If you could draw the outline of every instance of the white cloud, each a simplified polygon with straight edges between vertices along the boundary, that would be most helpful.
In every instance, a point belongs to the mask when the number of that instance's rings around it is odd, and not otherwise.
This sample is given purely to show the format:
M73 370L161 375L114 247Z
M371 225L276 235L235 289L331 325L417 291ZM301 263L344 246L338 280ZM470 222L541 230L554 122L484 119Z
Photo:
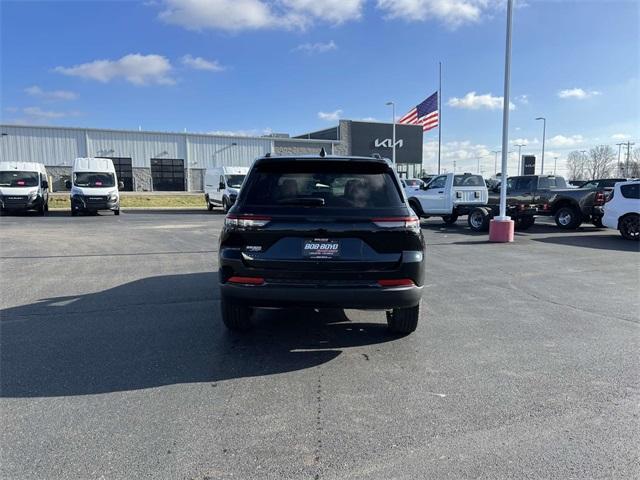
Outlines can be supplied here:
M330 121L334 122L339 120L342 113L342 109L338 109L332 112L318 112L318 118L325 121Z
M164 0L163 9L159 14L159 18L166 23L177 25L192 30L216 29L227 31L253 30L267 28L302 29L318 21L339 24L360 18L364 0L218 0Z
M451 28L456 28L465 24L475 23L481 20L484 16L504 3L499 0L377 0L377 7L385 12L387 18L414 21L436 20Z
M67 75L90 79L105 83L117 78L122 78L135 85L146 85L150 84L171 85L175 83L174 79L170 77L172 67L168 59L160 55L129 54L117 60L98 60L69 67L56 67L54 71Z
M365 118L361 118L358 120L365 122L377 122L381 121L374 117L363 117Z
M509 141L514 146L519 144L522 145L528 146L529 145L538 144L539 140L536 138L530 140L526 138L517 138Z
M72 116L77 116L80 114L77 112L64 112L60 111L44 110L39 107L26 107L21 110L27 116L35 119L42 120L47 120L67 117Z
M561 148L563 147L567 148L574 147L583 143L584 143L585 139L582 135L577 134L569 136L557 135L546 140L546 143L548 146Z
M529 103L529 95L527 94L524 94L516 96L515 100L521 104L524 105L528 105Z
M217 72L224 71L225 67L221 65L218 61L214 60L207 60L201 57L194 57L188 54L182 57L182 61L183 65L193 69L199 70L203 70Z
M630 138L631 138L631 136L626 134L621 133L617 133L613 135L610 137L614 140L626 140Z
M574 88L568 89L560 90L557 94L559 98L568 99L578 99L580 100L589 98L594 96L601 95L601 92L594 90L585 90L581 88Z
M57 90L47 91L38 86L34 85L26 88L24 90L28 95L41 98L48 100L74 100L79 96L75 93L70 91L62 90Z
M302 52L309 54L320 53L325 53L329 51L336 50L338 48L335 42L332 39L330 42L324 43L319 42L317 43L306 43L298 45L298 46L292 50Z
M480 95L476 95L476 91L470 91L463 98L454 97L450 98L447 104L452 107L475 110L482 109L496 110L503 108L503 97L494 96L489 93ZM510 102L510 108L511 110L515 109L515 105Z

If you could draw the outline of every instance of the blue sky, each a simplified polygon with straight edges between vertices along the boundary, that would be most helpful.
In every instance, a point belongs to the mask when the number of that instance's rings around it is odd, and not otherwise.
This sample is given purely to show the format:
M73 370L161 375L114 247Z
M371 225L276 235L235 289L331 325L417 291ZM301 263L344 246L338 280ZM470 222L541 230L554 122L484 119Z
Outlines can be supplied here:
M503 0L160 0L141 2L1 1L2 122L171 131L234 132L257 135L272 131L295 134L330 126L339 118L388 120L392 114L384 102L394 99L399 117L437 89L437 61L443 61L443 140L445 164L456 160L459 168L472 168L479 156L487 173L493 173L492 151L500 147L505 15ZM522 153L540 153L541 125L534 117L547 116L547 162L557 156L561 174L567 152L603 143L612 145L627 140L640 142L639 23L640 1L543 1L519 1L514 20L510 140L527 144ZM425 134L424 163L430 171L435 158L437 129Z

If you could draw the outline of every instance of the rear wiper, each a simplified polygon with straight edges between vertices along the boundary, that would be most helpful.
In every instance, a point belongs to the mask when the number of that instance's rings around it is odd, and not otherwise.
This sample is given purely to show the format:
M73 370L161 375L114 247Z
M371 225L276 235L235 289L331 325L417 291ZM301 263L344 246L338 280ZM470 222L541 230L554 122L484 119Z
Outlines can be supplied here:
M289 198L281 199L277 201L278 204L289 205L295 205L318 206L325 206L325 199L318 197L297 197L295 198Z

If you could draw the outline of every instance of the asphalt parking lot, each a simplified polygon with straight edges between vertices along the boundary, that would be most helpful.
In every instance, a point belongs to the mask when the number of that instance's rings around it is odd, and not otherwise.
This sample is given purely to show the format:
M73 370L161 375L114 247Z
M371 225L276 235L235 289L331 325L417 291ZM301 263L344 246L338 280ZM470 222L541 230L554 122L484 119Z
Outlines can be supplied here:
M67 215L2 217L0 235L2 273L0 359L1 399L0 459L2 478L19 479L253 479L576 478L638 478L640 474L639 252L637 244L622 240L617 232L587 226L575 232L562 232L549 224L536 225L508 245L488 244L486 235L471 234L462 218L457 226L444 228L436 219L423 222L428 248L428 278L419 330L405 338L388 335L383 312L323 311L260 312L253 332L241 336L225 331L219 319L216 248L223 215L204 212L140 212L73 218Z

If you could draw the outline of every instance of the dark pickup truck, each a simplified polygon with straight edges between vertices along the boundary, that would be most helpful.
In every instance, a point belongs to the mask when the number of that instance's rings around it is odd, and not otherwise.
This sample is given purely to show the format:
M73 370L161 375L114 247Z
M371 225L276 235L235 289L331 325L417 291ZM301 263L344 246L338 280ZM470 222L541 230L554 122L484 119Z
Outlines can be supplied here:
M550 175L526 175L507 178L507 214L515 220L517 229L525 229L533 225L535 216L553 216L558 227L565 229L576 229L585 221L589 221L597 226L601 226L602 206L605 201L604 191L595 189L568 188L563 177ZM486 208L490 217L497 215L500 193L500 185L489 190L489 199ZM488 219L483 222L476 221L474 226L471 221L474 211L469 216L469 225L473 230L483 230L488 228ZM480 217L481 212L477 212L476 217ZM481 228L474 228L475 224Z

